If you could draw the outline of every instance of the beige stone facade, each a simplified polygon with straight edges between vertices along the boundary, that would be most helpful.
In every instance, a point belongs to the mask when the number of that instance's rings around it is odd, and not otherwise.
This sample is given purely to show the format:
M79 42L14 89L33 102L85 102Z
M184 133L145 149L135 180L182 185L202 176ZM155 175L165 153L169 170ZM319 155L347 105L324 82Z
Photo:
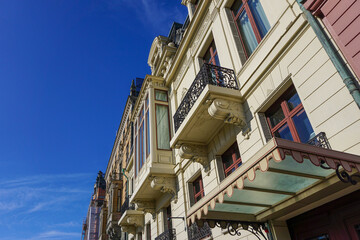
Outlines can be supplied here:
M240 18L236 19L233 0L211 0L195 1L185 0L181 3L187 6L190 15L186 26L175 28L174 32L183 32L180 42L171 37L157 36L151 47L148 61L152 74L145 77L141 90L131 112L126 112L125 126L133 125L132 141L125 127L118 134L106 173L107 185L111 186L111 172L121 172L116 159L122 159L128 185L128 191L123 191L122 196L129 195L129 204L116 223L121 226L123 239L172 239L173 235L178 239L315 239L329 237L333 233L319 232L315 229L299 233L295 223L300 222L299 217L324 208L330 204L335 206L346 205L348 196L358 196L359 184L343 183L360 171L360 111L328 55L295 0L253 1L257 8L262 10L269 27L263 36L259 33L256 46L250 51L243 30L239 30ZM208 51L212 57L216 53L218 67L206 64ZM331 149L324 147L317 137L324 132ZM109 203L116 203L115 197L108 193L108 216L112 215ZM349 219L357 219L360 215L359 209L355 208ZM225 160L230 152L233 157L230 168ZM279 105L285 117L276 110ZM124 189L126 185L121 184L116 187ZM291 138L294 142L278 138ZM133 151L128 151L131 142ZM356 222L353 233L360 222Z

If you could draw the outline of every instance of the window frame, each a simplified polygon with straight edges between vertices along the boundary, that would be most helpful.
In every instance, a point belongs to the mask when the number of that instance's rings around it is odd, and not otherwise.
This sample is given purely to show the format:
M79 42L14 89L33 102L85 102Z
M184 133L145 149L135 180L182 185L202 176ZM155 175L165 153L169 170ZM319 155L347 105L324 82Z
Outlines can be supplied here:
M227 177L239 167L242 165L242 160L238 146L237 141L235 141L221 156L225 177L225 178ZM232 152L231 157L232 155L232 164L228 167L226 168L224 161L224 155L228 153L228 152ZM240 158L236 159L235 157L236 152L236 150ZM241 163L240 165L238 164Z
M246 60L251 56L254 51L248 54L248 50L246 48L244 40L241 34L240 28L238 25L237 20L243 12L244 11L245 11L248 17L257 42L257 45L259 45L263 38L262 38L255 19L251 10L248 3L249 0L235 0L230 8L231 14L237 30L238 36L239 36L242 47L245 54ZM233 7L236 3L237 2L241 2L240 8L237 11L236 16L234 13L235 9L234 11Z
M266 119L270 132L274 138L275 136L276 138L275 134L279 129L283 127L287 124L289 130L294 142L298 142L301 143L301 140L297 129L294 122L293 117L300 113L305 112L306 115L306 112L300 98L300 102L296 107L291 110L290 110L287 102L292 91L293 91L297 94L298 94L294 86L291 86L280 96L278 100L275 101L265 113ZM279 105L284 117L284 118L274 126L272 126L269 114L270 113L267 112L275 110L273 109L279 109ZM312 127L311 124L310 122L310 126Z
M205 195L203 184L202 176L201 175L195 179L192 183L193 193L193 198L194 204L203 198ZM195 185L198 181L200 190L197 192L196 193L196 189ZM201 196L199 200L196 200L198 196Z
M167 107L168 122L169 130L169 140L171 140L171 133L170 116L170 112L169 112L170 110L168 105L167 104L155 103L155 117L156 133L156 144L157 150L172 151L170 145L169 149L165 149L159 148L158 141L158 130L157 121L156 106L159 105Z

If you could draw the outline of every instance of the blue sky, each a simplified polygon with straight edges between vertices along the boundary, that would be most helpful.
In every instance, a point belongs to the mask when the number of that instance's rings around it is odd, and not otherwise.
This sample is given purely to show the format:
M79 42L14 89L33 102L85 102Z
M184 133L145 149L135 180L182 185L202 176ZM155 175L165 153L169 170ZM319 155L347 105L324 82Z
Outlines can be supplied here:
M136 77L143 77L151 72L146 62L153 38L159 35L167 35L173 21L183 22L186 16L186 7L181 5L179 0L20 0L0 0L0 187L0 240L46 239L80 239L82 221L86 214L94 182L99 170L105 170L132 79Z

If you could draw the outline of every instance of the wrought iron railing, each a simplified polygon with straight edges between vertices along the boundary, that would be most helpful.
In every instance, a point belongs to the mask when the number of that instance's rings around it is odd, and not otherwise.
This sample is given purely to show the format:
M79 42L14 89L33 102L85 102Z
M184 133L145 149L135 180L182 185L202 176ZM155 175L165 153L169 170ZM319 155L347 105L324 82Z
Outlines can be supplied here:
M175 131L177 131L180 126L193 106L200 95L204 89L208 84L213 85L234 89L239 89L236 80L235 75L233 70L221 67L214 65L204 63L191 86L190 87L187 92L174 115L174 119Z
M130 195L126 197L125 196L125 200L121 207L120 211L121 213L121 215L123 215L125 211L130 210L135 210L135 206L134 204L130 204L129 201L129 200L131 197L131 195Z
M331 149L331 147L329 143L325 133L323 132L321 132L315 136L308 141L307 143L312 145L324 148Z
M176 230L174 229L170 229L165 231L155 238L155 240L176 240Z
M212 236L212 233L210 228L207 222L205 222L203 226L203 227L200 228L196 223L192 224L188 229L188 239L191 240L197 240L204 239L204 238Z

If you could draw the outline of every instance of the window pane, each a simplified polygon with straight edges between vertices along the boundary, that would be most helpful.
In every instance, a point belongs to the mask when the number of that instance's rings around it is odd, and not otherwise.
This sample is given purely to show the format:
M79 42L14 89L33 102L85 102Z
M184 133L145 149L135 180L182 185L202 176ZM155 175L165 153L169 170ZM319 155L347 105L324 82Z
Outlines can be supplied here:
M316 237L312 237L305 240L330 240L329 235L328 234L324 234Z
M285 117L281 107L279 106L274 113L270 113L269 119L271 124L271 127L274 127L284 119Z
M258 44L257 40L251 25L250 21L246 12L244 10L240 15L238 19L236 21L238 25L242 39L244 43L246 50L248 56L250 56L253 51L254 51Z
M195 194L199 193L201 189L200 186L200 181L198 181L194 182L194 184Z
M262 38L264 37L270 28L270 25L268 21L264 11L259 0L250 0L248 3L252 14L254 18L256 24L261 37Z
M146 129L147 129L146 133L147 149L147 156L149 155L150 151L150 130L149 115L149 111L147 111L146 116Z
M286 124L283 126L274 133L275 136L278 137L289 140L293 141L293 137L292 136L289 128L287 124Z
M157 132L157 145L159 149L170 149L170 135L169 124L168 111L168 107L163 105L156 105L156 112Z
M241 0L236 0L231 8L231 9L233 12L234 16L238 16L237 15L242 6L243 5Z
M167 93L164 91L155 90L155 99L161 101L167 101Z
M301 142L305 143L309 140L311 135L313 132L313 130L305 111L303 110L302 110L294 116L293 119L295 126Z
M292 110L301 103L301 101L297 93L295 92L289 99L288 101L287 99L287 104L289 108L290 112Z

